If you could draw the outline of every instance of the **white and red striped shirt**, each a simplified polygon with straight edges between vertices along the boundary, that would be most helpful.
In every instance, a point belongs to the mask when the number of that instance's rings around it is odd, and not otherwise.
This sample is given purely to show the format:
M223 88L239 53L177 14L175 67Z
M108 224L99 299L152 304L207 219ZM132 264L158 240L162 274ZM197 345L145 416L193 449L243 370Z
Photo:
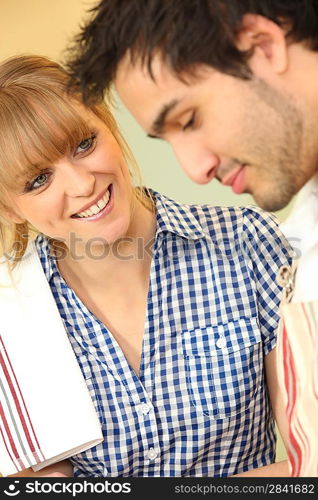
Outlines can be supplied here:
M295 205L291 214L281 228L296 251L298 262L293 294L291 302L283 304L281 308L282 314L281 334L279 338L279 344L280 363L283 370L283 381L287 398L287 412L289 423L289 439L288 454L292 476L300 477L318 477L318 323L318 174L307 183L299 194Z

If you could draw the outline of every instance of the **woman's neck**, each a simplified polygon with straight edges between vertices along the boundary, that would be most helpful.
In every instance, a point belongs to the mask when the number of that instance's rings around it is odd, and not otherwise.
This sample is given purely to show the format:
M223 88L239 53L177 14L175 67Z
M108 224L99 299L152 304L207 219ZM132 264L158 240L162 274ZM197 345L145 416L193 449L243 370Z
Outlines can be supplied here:
M58 260L58 266L63 277L70 283L74 282L79 286L92 287L96 289L102 289L107 281L107 286L117 286L119 281L123 281L138 277L144 279L148 276L152 257L152 250L156 229L156 215L144 206L138 201L136 204L131 223L126 235L114 244L104 248L96 248L96 253L95 258L91 251L89 256L84 254L82 259L73 259L69 251L63 260Z

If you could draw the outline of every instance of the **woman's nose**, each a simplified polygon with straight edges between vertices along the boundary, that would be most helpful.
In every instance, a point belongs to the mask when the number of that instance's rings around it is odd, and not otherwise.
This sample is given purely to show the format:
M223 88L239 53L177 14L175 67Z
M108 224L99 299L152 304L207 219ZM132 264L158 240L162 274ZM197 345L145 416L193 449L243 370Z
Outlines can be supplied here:
M71 197L86 197L92 194L94 190L95 182L95 177L93 173L89 171L85 167L76 165L69 164L64 166L62 175L64 188L67 195Z

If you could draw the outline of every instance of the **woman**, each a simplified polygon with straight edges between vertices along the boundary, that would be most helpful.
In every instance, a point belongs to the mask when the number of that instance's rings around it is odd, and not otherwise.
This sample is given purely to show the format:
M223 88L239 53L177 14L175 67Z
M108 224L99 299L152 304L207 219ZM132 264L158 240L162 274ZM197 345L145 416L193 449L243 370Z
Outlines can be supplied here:
M280 290L274 279L279 268L290 263L289 248L271 217L258 210L181 205L159 194L136 185L133 175L136 171L134 162L107 108L101 104L85 107L75 91L68 91L67 75L59 65L45 58L24 56L5 61L0 68L0 169L2 228L4 250L10 263L23 259L31 231L36 232L35 246L65 329L95 406L103 433L103 442L70 458L75 476L121 476L192 475L228 476L271 464L275 455L274 422L268 398L269 390L274 412L278 409L275 373L266 373L272 387L265 384L265 365L273 369ZM69 474L68 464L62 464L62 473Z

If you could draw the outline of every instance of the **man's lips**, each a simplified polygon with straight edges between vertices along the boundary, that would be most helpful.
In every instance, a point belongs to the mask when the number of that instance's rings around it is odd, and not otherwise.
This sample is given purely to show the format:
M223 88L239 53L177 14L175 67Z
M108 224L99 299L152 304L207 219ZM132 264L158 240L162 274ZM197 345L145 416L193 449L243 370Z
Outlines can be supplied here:
M223 177L221 181L223 185L230 186L232 186L236 178L245 165L238 165L237 167L232 170L227 174Z
M239 194L246 192L246 164L242 164L240 165L239 165L235 168L229 173L223 177L222 181L221 181L223 185L231 186L234 193Z

